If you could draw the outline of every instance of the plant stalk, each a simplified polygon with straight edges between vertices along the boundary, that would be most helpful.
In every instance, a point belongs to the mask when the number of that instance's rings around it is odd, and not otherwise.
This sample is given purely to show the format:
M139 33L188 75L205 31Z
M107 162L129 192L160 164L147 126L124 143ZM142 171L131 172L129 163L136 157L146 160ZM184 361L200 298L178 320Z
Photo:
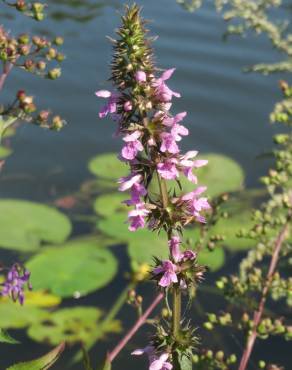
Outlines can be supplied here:
M131 339L140 328L146 321L147 319L154 309L160 302L163 298L163 294L161 293L157 295L157 296L151 304L144 313L136 322L134 325L125 336L110 353L108 353L107 357L107 361L108 363L112 363L113 361L121 351Z
M173 303L172 320L172 325L173 337L176 338L178 337L180 331L181 315L181 292L179 286L174 286L173 291Z
M258 325L260 324L262 317L267 297L271 284L273 275L275 271L279 258L280 251L283 243L285 239L291 217L290 216L280 232L275 242L273 253L270 263L268 272L262 294L257 311L254 312L253 325L252 333L248 338L240 363L238 370L244 370L246 369L256 341Z

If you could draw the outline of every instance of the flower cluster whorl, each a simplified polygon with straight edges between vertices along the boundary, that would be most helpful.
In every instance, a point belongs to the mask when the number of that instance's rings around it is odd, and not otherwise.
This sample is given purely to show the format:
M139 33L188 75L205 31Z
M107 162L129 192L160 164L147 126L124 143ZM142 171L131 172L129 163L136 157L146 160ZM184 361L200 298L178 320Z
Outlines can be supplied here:
M188 136L188 129L181 124L187 112L180 113L172 116L170 112L172 96L181 97L178 93L172 91L167 85L165 81L171 77L175 69L169 69L157 77L142 70L137 70L133 75L133 88L116 92L112 92L104 90L97 91L95 95L108 99L106 104L99 113L101 119L108 114L118 123L118 133L123 136L124 145L119 156L120 160L129 164L131 169L129 176L119 179L120 191L130 190L132 198L125 203L135 208L129 212L129 230L134 231L146 225L146 219L151 220L150 227L157 224L155 215L161 216L161 212L153 212L154 209L166 207L150 197L147 189L155 174L159 176L161 180L178 180L181 174L196 185L198 181L193 170L207 164L207 160L196 160L197 151L189 151L185 154L181 154L178 144L184 136ZM171 198L169 194L169 204L176 208L176 216L170 219L169 229L175 223L180 222L182 226L192 218L199 222L206 222L200 212L210 208L207 199L199 196L207 188L199 187L192 192L178 197Z

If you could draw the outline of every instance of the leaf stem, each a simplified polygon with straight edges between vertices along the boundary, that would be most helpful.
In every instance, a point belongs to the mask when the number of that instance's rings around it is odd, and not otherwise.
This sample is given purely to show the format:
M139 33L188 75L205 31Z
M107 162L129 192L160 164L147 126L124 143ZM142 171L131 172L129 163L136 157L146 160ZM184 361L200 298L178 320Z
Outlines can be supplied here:
M253 327L251 335L249 336L242 356L238 370L245 370L247 367L257 336L257 330L263 315L265 305L267 297L271 284L273 275L275 271L279 258L280 251L283 243L285 239L291 218L289 216L286 223L281 230L275 242L274 248L268 271L265 282L258 308L254 313L253 323Z
M111 352L108 353L107 357L107 361L108 363L112 363L113 361L135 334L146 321L154 309L160 302L163 298L163 293L159 293L154 300L144 313L136 322L134 325L124 337Z

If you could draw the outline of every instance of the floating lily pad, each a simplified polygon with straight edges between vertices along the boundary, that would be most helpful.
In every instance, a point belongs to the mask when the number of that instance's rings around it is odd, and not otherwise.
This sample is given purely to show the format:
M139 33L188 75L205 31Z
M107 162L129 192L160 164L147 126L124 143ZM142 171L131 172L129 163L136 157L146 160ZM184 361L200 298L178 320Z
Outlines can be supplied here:
M107 153L98 155L90 160L88 167L91 173L103 179L113 180L115 183L119 177L125 176L129 173L129 169L125 164L118 160L116 153Z
M200 157L209 161L207 165L197 170L198 179L200 184L208 186L207 195L213 197L220 194L224 192L232 192L240 189L243 187L245 175L243 170L239 164L231 158L221 154L210 153L208 154L202 154Z
M111 252L99 245L98 239L84 239L66 243L58 247L49 247L45 249L40 253L28 261L27 267L31 272L31 281L35 289L49 289L52 293L63 297L82 296L101 288L108 284L116 274L117 270L117 261Z
M11 151L13 150L9 148L2 145L0 145L0 159L3 159L7 157L12 154L13 151Z
M58 296L51 294L50 294L43 290L37 290L39 291L32 290L34 291L27 291L25 295L25 304L26 306L47 307L54 307L60 304L62 299Z
M28 335L33 339L39 342L48 342L51 344L58 344L61 340L71 344L81 342L86 345L87 344L102 338L107 332L118 332L120 329L120 325L118 321L114 321L110 322L105 325L99 322L103 313L99 309L92 307L84 307L80 306L80 307L67 308L59 310L54 313L52 313L48 319L42 322L37 323L31 326L28 331Z
M71 224L69 220L64 214L53 208L45 205L27 201L8 199L0 200L0 247L10 249L14 249L24 251L34 251L40 246L42 242L53 243L61 243L65 241L71 232Z
M151 236L146 239L142 238L136 240L130 241L127 249L129 257L134 261L140 264L146 263L150 265L153 264L153 257L155 256L162 259L166 259L169 253L168 248L167 239L160 236L156 233L152 233Z
M198 257L198 262L203 265L206 265L210 270L214 272L220 269L224 265L225 261L225 253L223 249L224 248L219 247L210 252L207 248L199 252Z
M129 211L129 207L123 203L122 202L127 199L129 199L129 194L121 193L110 193L112 194L108 194L100 196L96 199L94 205L94 209L96 213L105 217L111 217L114 213L118 212L122 213L126 216L128 209Z
M31 306L22 305L6 300L0 300L0 327L4 329L12 328L15 329L24 328L35 322L41 321L46 319L50 314L43 310L39 308Z

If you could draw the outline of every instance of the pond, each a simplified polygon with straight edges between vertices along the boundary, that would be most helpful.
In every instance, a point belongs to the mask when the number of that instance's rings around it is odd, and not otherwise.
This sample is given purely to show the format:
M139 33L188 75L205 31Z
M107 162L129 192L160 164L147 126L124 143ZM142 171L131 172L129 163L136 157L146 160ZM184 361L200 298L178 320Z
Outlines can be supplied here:
M108 88L109 62L111 55L111 46L106 36L113 36L113 31L120 23L123 1L90 1L50 0L48 10L49 16L45 22L38 23L9 11L1 4L1 21L5 27L16 33L32 31L50 36L61 35L66 39L62 50L66 56L61 78L54 82L32 77L21 71L13 71L2 94L4 101L13 98L15 91L21 88L36 96L39 106L48 107L65 118L68 124L61 132L47 132L30 125L22 125L10 142L14 152L8 159L1 177L1 198L15 198L48 203L53 203L56 199L78 192L81 184L92 177L87 167L88 161L97 154L109 152L119 152L121 145L120 141L112 137L115 128L110 120L99 121L98 114L100 104L93 93L99 89ZM264 37L231 38L224 42L223 37L226 26L209 0L197 13L188 13L173 0L137 0L138 5L143 5L143 16L150 21L151 34L159 36L154 46L160 68L177 68L172 80L172 86L182 94L182 99L176 101L176 112L187 110L190 135L184 141L183 150L196 149L204 153L210 152L223 154L232 158L240 164L245 173L245 184L247 188L259 187L258 178L266 172L270 163L262 154L271 150L273 129L269 124L269 114L274 104L280 97L277 85L280 76L265 76L253 73L247 74L242 72L243 68L256 63L277 61L279 57ZM126 283L124 271L130 267L124 248L114 247L114 253L120 261L118 274L110 285L83 298L64 300L63 306L83 305L98 306L107 311ZM19 347L0 346L0 368L5 368L12 362L33 358L46 351L49 347L32 341L20 330L15 334L22 343ZM131 359L129 353L134 348L143 346L149 327L143 332L139 333L121 356L114 368L136 369L143 360ZM200 297L192 312L197 318L197 324L203 321L202 310L211 311L214 304L220 305L220 299L211 294ZM273 339L269 351L273 359L289 366L288 345ZM116 343L120 334L109 334L106 341L95 345L93 353L95 361L100 361L102 354ZM241 349L236 338L225 332L219 340L224 340L227 347L239 353ZM64 360L54 367L60 370L69 369L68 360L77 349L76 345L65 353ZM77 220L74 224L74 235L85 235L90 229L86 223ZM235 270L240 256L229 254L229 259L224 269L229 272ZM1 250L1 258L7 263L23 256ZM123 308L121 315L129 325L133 314L131 308ZM141 288L148 301L153 294L153 286L146 285ZM211 273L207 278L207 283L211 286L217 275ZM74 364L70 369L80 369L81 365ZM261 358L261 347L255 354Z

